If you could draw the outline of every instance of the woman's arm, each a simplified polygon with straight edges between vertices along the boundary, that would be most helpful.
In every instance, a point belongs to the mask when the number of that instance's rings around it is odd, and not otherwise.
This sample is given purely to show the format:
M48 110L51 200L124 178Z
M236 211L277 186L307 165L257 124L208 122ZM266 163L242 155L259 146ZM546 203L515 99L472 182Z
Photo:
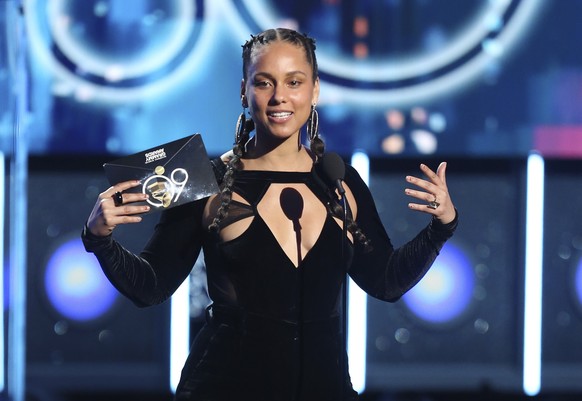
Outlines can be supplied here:
M114 239L111 234L106 236L98 236L91 233L87 226L83 229L82 237L86 250L95 254L106 276L117 289L137 305L142 307L161 303L169 298L179 286L188 276L198 256L201 247L203 232L201 221L202 212L206 203L207 199L203 199L167 210L163 212L153 234L141 253L137 255L130 252Z
M455 211L453 220L444 225L434 214L429 224L413 239L399 248L394 248L380 219L371 194L368 188L353 168L348 166L346 173L346 182L353 194L357 205L357 213L356 222L360 228L370 241L372 249L368 251L363 245L356 242L354 259L349 271L350 275L359 286L370 295L376 298L391 302L395 301L415 285L427 272L445 243L453 234L458 222L458 218Z

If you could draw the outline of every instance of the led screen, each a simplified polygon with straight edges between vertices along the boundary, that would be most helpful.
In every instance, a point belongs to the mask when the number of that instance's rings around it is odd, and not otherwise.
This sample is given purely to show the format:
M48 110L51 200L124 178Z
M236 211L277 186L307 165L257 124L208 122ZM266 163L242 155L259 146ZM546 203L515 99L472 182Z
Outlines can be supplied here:
M319 105L321 130L329 149L348 155L356 148L374 156L463 155L524 155L535 148L550 156L575 157L581 156L582 110L582 52L575 51L582 28L576 19L582 12L582 0L556 1L527 0L452 2L446 0L418 1L327 0L313 1L187 0L129 2L25 0L30 68L30 105L33 117L29 125L30 151L34 154L127 154L200 132L210 153L221 154L232 145L236 118L240 112L241 46L252 34L271 26L287 26L312 35L317 41L322 92ZM12 135L7 128L2 135Z

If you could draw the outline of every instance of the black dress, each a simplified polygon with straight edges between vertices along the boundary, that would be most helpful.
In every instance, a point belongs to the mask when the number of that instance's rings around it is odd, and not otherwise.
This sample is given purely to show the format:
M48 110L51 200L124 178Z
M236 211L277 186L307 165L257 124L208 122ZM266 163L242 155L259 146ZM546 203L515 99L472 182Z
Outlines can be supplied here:
M309 173L257 171L241 171L236 174L234 191L239 197L231 203L228 217L223 223L223 227L245 221L245 232L229 241L221 241L200 224L206 200L194 202L164 212L152 237L140 256L129 253L110 237L100 238L85 233L83 237L87 250L95 253L108 277L117 289L140 306L154 305L168 299L189 273L199 253L203 249L207 272L209 295L213 302L207 311L207 323L197 335L184 368L176 396L176 400L210 400L321 401L358 400L350 382L341 328L341 290L346 271L359 286L374 297L391 302L399 298L422 278L456 227L457 219L446 226L435 219L411 241L398 249L394 249L381 223L369 190L354 169L347 165L345 183L354 195L357 206L356 222L371 242L372 250L367 250L358 241L342 246L342 223L332 215L330 208L331 195L314 170ZM264 198L273 198L274 191L285 214L293 222L297 243L301 244L299 218L303 211L313 207L323 211L319 236L307 252L298 251L296 258L292 258L282 249L264 216L268 214L260 205Z

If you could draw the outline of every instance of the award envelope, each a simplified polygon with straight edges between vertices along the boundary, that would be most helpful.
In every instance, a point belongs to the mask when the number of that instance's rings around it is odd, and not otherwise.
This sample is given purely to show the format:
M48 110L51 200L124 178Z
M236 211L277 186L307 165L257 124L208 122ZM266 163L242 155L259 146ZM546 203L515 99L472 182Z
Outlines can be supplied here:
M200 134L190 136L171 142L106 163L103 166L108 180L111 185L130 180L139 180L141 185L130 189L124 192L141 192L146 193L150 196L147 201L134 203L134 205L147 204L151 206L150 211L167 209L212 195L219 191L215 175L202 140Z

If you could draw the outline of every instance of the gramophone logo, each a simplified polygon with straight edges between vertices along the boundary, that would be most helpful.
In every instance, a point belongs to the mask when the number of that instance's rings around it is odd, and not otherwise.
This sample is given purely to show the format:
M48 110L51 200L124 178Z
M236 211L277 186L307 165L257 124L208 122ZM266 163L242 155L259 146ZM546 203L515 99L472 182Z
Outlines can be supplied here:
M142 187L142 192L149 195L147 202L154 207L160 207L167 208L173 203L177 202L187 183L189 178L188 173L185 168L176 168L170 173L169 177L165 175L166 169L162 166L157 166L154 170L155 174L152 175L145 180ZM146 154L146 159L150 154L153 158L162 154L157 151Z

